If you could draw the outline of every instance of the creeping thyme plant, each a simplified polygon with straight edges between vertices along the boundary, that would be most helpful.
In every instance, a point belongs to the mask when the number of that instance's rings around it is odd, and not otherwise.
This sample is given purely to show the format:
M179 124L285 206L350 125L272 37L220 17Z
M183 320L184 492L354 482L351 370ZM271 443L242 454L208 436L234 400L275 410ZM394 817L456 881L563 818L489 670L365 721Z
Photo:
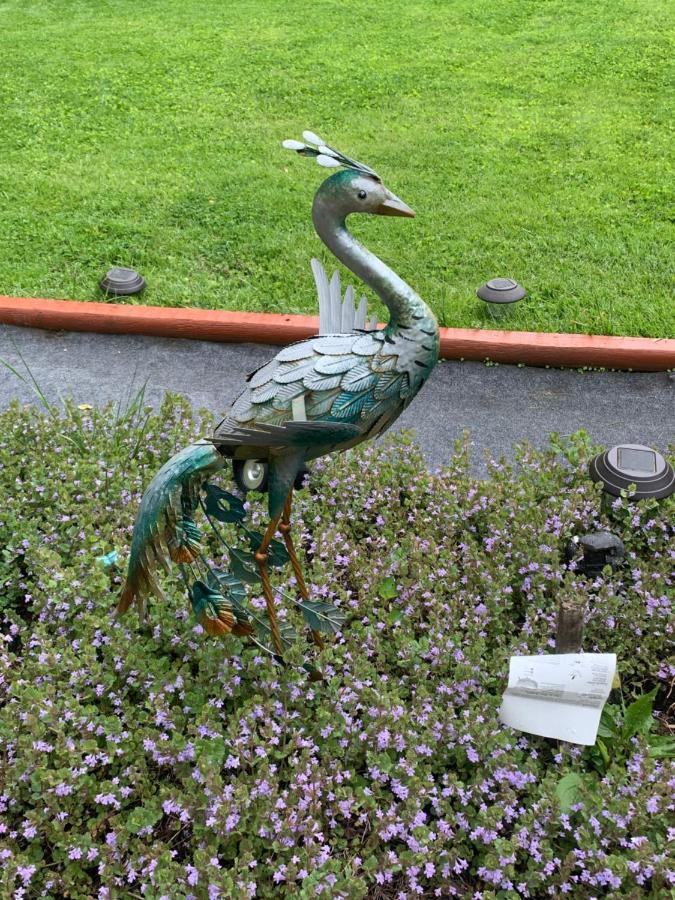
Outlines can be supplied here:
M179 580L166 580L166 603L151 602L148 620L111 620L122 572L101 562L124 564L141 492L158 465L190 436L209 433L209 417L195 418L181 399L169 397L160 413L66 408L58 417L15 406L0 416L0 615L3 638L0 678L0 896L22 898L216 898L283 897L370 898L667 897L675 881L667 843L673 836L673 770L667 736L675 668L666 658L672 634L673 500L632 506L620 498L603 513L598 489L585 474L592 449L583 434L544 453L523 447L514 466L492 461L486 481L469 476L466 444L457 445L446 468L430 475L410 436L314 465L310 484L296 499L295 520L314 595L344 609L345 623L320 655L325 681L313 684L300 666L313 648L300 642L289 651L286 669L244 638L210 639L195 621ZM603 729L605 753L518 733L500 725L497 716L511 655L553 651L556 605L565 596L589 599L584 649L618 653L621 687L613 691ZM600 527L611 527L626 544L626 563L592 584L562 562L566 540ZM253 523L265 514L260 496L248 495ZM298 615L281 597L281 615ZM285 589L294 592L289 568Z

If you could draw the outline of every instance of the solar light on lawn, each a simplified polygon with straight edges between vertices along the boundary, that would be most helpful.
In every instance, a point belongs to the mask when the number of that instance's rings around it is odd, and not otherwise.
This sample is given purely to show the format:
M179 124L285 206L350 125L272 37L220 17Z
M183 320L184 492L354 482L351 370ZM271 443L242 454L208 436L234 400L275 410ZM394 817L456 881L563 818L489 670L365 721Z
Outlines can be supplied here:
M491 316L496 319L500 319L508 315L514 307L514 305L526 296L526 291L514 280L500 277L492 279L477 289L476 296L485 302Z
M108 271L103 279L99 283L102 290L107 294L115 296L123 296L132 295L138 293L144 289L146 285L146 281L139 273L132 269L121 267L113 267Z
M675 491L675 473L672 467L659 452L647 446L627 444L616 446L599 454L590 463L590 475L593 481L602 481L606 493L617 497L633 483L636 490L629 495L630 500L639 500L651 497L661 499L668 497Z

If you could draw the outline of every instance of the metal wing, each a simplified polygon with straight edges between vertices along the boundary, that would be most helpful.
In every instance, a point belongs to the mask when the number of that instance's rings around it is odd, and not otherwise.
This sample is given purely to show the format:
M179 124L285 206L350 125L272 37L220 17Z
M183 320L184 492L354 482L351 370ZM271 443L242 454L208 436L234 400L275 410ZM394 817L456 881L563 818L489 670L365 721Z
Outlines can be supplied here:
M227 417L216 430L215 437L220 438L246 428L282 425L289 422L340 422L358 425L367 434L370 422L386 413L391 422L396 417L409 390L408 374L398 369L397 347L387 342L382 332L319 336L284 349L270 362L253 374L247 388L236 401Z
M251 428L242 427L227 435L227 446L232 447L244 445L263 448L290 447L300 447L313 444L336 444L352 440L360 434L360 429L355 424L329 421L301 422L290 421L280 425L259 424ZM214 438L214 444L219 442Z

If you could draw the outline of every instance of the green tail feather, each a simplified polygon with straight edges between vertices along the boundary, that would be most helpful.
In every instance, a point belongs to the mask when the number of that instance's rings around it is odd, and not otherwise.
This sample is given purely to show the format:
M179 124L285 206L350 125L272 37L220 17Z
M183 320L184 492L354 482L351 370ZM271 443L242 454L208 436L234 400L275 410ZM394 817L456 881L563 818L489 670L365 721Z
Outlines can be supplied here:
M191 517L198 503L199 492L205 479L225 465L225 459L211 442L204 441L189 446L172 457L159 471L144 494L134 527L127 577L116 611L117 616L124 614L134 601L142 614L148 594L153 593L161 598L163 594L154 575L159 567L169 571L173 562L189 562L196 556L199 532Z

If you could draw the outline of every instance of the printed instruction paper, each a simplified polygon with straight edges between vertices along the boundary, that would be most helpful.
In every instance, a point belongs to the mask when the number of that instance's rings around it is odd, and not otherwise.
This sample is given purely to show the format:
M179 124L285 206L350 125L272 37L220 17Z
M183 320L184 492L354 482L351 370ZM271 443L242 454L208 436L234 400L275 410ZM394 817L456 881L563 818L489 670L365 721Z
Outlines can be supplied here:
M601 713L610 692L616 668L616 654L579 653L569 654L511 657L508 686L504 694L499 716L502 723L524 732L578 744L593 745L596 740Z

